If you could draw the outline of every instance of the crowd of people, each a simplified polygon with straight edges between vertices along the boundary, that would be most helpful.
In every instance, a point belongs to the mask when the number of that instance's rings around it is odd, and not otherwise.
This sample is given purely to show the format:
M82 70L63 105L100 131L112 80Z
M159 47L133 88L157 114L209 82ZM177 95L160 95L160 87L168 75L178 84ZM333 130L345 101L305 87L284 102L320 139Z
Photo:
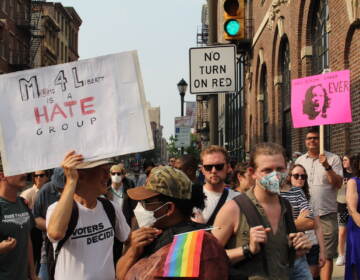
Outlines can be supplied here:
M39 170L31 174L32 184L28 185L28 174L5 177L0 160L0 279L43 279L129 280L142 279L164 279L179 277L208 280L237 279L314 279L331 280L334 260L337 265L345 265L345 280L360 280L360 156L347 154L342 157L326 151L320 155L319 131L310 128L305 137L306 154L295 152L289 161L284 149L276 143L258 143L251 154L248 162L233 162L224 148L219 146L210 146L201 151L199 163L193 154L170 158L168 164L156 166L153 162L146 160L143 165L143 172L136 178L130 176L124 165L109 159L85 162L82 156L74 151L68 153L59 167L52 170Z

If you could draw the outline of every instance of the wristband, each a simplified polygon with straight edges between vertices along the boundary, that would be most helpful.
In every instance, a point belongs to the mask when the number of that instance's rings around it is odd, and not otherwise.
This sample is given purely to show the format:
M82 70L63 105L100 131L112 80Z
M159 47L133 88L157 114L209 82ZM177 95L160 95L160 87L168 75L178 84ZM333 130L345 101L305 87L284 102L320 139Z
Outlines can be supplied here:
M248 244L246 244L242 246L243 252L243 256L244 254L245 259L249 259L253 258L254 255L251 253L250 248Z
M330 165L326 168L324 169L327 171L328 171L332 170L332 166Z

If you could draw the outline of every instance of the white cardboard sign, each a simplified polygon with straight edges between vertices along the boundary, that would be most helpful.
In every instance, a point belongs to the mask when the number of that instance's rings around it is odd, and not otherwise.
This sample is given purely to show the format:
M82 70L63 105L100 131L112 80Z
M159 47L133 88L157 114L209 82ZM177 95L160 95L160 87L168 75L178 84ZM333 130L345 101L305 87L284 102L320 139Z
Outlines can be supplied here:
M138 58L136 51L132 51L64 64L24 71L16 72L0 76L0 115L1 149L5 175L9 176L37 170L52 168L59 166L67 151L73 150L83 155L86 161L90 161L125 154L148 150L154 147L148 115L145 105L146 103Z

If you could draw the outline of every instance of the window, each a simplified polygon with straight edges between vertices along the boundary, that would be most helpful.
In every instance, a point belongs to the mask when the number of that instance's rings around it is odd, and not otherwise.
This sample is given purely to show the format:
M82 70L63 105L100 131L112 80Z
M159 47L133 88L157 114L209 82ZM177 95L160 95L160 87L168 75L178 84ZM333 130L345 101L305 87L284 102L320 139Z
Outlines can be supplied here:
M292 145L291 147L292 138L291 127L292 129L291 116L291 105L290 82L291 78L290 67L290 58L289 43L287 38L284 38L280 45L280 70L282 79L281 90L281 105L282 127L282 144L285 149L289 159L292 154Z
M329 15L328 0L319 0L314 2L313 12L312 33L312 41L313 52L312 61L312 74L314 75L322 73L325 69L329 68L329 44L327 28L327 24L329 19ZM331 143L330 144L331 126L327 124L324 128L324 143L325 149L329 150Z
M261 69L260 84L260 94L262 98L263 102L262 105L262 109L263 129L263 141L265 142L269 141L269 123L268 102L267 81L267 72L266 65L264 64Z
M315 2L314 13L312 27L312 37L313 55L312 74L319 74L323 72L323 70L329 67L328 50L329 43L328 42L328 38L327 25L329 18L328 4L328 0L320 0Z

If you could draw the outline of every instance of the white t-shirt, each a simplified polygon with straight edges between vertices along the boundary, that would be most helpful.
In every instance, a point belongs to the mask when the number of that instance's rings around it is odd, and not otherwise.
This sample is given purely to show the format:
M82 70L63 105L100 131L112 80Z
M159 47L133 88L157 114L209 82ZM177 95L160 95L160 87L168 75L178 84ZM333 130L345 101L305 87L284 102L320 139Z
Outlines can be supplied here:
M204 194L206 195L205 206L205 207L202 212L195 211L196 215L196 216L201 215L200 219L195 219L199 222L202 222L207 223L216 207L219 201L222 194L222 193L210 191L203 187ZM228 195L226 199L226 201L228 201L241 194L228 188Z
M79 216L77 225L73 233L60 250L55 270L55 280L65 279L64 280L72 279L81 280L115 280L115 272L113 258L114 231L103 207L101 202L97 201L97 206L93 209L89 209L78 203L77 204L79 211ZM120 207L113 203L116 215L115 236L121 241L127 240L130 230ZM47 209L46 222L47 226L57 202L56 202ZM57 243L52 240L55 252Z

